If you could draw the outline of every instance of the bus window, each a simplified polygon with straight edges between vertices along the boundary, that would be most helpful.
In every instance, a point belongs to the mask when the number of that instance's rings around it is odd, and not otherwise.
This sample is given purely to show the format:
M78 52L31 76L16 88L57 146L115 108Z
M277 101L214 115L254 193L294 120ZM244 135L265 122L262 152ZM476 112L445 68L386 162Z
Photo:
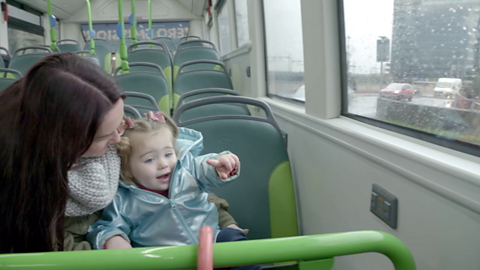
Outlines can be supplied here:
M225 1L218 14L218 22L219 34L221 53L223 55L225 55L232 51L230 36L229 19L230 17L228 9L228 5Z
M377 120L367 122L461 151L468 152L480 145L480 80L480 57L478 33L480 32L480 0L464 1L451 0L433 1L403 0L343 0L343 19L345 23L345 54L344 72L347 84L343 91L354 90L354 95L344 95L348 100L348 106L342 110L344 115L355 117L356 115ZM400 85L407 86L396 89Z
M245 44L249 41L248 19L248 15L247 0L235 0L235 18L237 33L237 39L238 47L239 47Z
M304 69L303 39L300 0L264 0L264 10L266 45L268 80L268 95L285 98L296 101L305 102Z

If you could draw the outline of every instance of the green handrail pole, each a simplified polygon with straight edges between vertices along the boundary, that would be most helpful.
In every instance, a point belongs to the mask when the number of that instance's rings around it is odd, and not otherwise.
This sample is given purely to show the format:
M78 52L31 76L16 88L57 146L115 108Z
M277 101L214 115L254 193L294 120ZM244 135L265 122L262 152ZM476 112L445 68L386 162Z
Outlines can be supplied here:
M56 50L56 32L54 26L52 26L52 19L54 19L53 16L51 5L51 0L47 0L48 8L49 19L51 28L50 30L51 46L51 50L54 51Z
M152 0L149 0L148 5L149 3L149 26L150 40L153 40L153 36L152 21ZM153 46L152 44L148 47L152 48Z
M152 0L149 0L149 27L151 35L150 36L150 40L153 40L153 36L152 21Z
M137 43L136 29L137 29L136 15L135 4L135 0L131 0L131 6L133 17L133 24L131 30L131 35L132 41L133 43Z
M120 56L122 60L122 69L123 71L127 71L129 70L129 66L127 60L127 49L125 40L124 29L123 9L122 0L118 0L118 1L119 21L121 25L121 31L120 50Z
M351 232L293 237L218 243L214 245L214 264L215 268L230 266L248 265L291 261L327 259L340 256L374 252L383 254L390 259L396 270L416 270L414 258L404 243L394 236L380 231L357 231ZM0 254L0 265L12 267L18 270L46 266L50 269L114 269L118 270L129 269L193 269L197 267L197 261L198 245L188 245L186 246L160 247L140 248L117 250L71 252L54 252L19 254Z
M90 32L89 34L90 38L89 43L90 41L90 53L91 55L95 55L95 47L94 38L92 37L93 29L92 21L91 8L90 1L88 0L86 0L87 7L88 11L89 23L89 28Z

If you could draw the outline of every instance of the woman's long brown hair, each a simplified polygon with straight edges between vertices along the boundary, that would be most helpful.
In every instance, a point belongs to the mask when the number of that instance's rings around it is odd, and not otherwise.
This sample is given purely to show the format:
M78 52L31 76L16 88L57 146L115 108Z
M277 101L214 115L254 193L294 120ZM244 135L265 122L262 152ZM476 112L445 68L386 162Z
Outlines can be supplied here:
M14 83L0 94L0 253L38 252L62 250L64 237L64 217L68 192L68 181L67 174L72 165L89 147L104 116L123 95L115 80L95 64L71 53L62 53L46 57L31 68L24 78Z

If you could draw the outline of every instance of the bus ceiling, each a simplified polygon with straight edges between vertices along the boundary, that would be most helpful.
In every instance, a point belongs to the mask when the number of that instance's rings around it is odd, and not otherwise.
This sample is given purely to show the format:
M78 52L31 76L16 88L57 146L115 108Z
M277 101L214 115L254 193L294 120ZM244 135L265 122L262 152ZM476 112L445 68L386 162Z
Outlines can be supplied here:
M69 18L78 12L78 10L86 4L84 0L71 0L67 1L63 0L51 0L52 10L53 14L59 19L67 19ZM207 6L207 0L176 0L186 9L193 14L198 16L202 16L204 11ZM18 0L16 1L27 5L38 10L46 13L48 12L47 7L46 1L42 0ZM92 5L98 2L109 2L113 0L91 0ZM140 0L137 2L137 6L143 2L147 3L147 0ZM130 4L129 0L128 1L124 0L124 7ZM153 0L154 3L160 0Z

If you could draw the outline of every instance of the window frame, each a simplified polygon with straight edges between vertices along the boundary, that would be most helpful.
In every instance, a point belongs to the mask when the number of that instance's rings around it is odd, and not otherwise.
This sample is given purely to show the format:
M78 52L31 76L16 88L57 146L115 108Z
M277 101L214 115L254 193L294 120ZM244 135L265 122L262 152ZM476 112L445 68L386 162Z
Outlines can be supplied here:
M26 12L30 13L39 17L39 25L34 24L30 22L25 21L15 17L8 16L7 28L11 28L17 30L44 37L43 16L43 12L37 10L26 5L13 0L7 0L5 4L13 6Z
M276 98L284 101L303 106L305 106L305 101L303 101L291 98L284 97L279 95L273 94L270 92L269 81L269 74L268 70L269 70L267 43L267 39L266 20L265 11L264 0L261 0L261 5L262 9L261 11L262 17L263 35L264 33L263 39L264 37L264 51L265 75L265 79L266 95L271 98ZM305 77L304 79L304 86L305 84Z
M344 5L344 0L337 0L339 44L340 46L340 61L341 93L341 115L369 125L411 137L450 149L458 151L475 156L480 157L480 145L476 145L461 141L410 128L385 122L383 121L354 114L348 112L348 86L346 41L346 35Z

